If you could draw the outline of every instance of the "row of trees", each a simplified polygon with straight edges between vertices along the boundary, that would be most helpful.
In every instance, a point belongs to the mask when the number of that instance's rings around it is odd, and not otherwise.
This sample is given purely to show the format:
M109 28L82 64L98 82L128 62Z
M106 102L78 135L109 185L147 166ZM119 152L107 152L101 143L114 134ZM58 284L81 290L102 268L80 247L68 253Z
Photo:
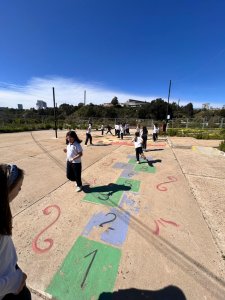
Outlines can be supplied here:
M194 109L192 103L190 103L184 106L178 106L175 102L169 104L161 98L156 99L139 107L130 107L126 106L122 107L119 105L117 97L113 97L112 101L113 107L105 107L101 105L95 105L91 103L85 106L81 103L76 106L68 104L61 104L56 110L57 119L62 121L69 122L74 119L79 118L87 119L88 118L108 118L127 119L131 118L146 119L152 119L158 121L166 120L167 115L170 115L170 119L179 118L209 118L217 116L220 117L225 117L225 109L218 110ZM6 122L15 119L28 120L26 119L40 120L44 118L49 118L50 121L54 116L54 108L49 108L37 110L33 108L29 110L8 109L0 111L0 119Z

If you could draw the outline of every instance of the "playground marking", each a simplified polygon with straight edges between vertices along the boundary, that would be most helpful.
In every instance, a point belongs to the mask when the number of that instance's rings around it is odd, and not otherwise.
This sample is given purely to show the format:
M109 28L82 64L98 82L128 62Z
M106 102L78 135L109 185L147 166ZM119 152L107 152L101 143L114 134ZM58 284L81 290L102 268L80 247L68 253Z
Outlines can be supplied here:
M52 239L48 238L43 240L45 241L44 242L49 244L48 246L44 248L40 248L37 244L38 241L42 234L48 229L57 221L60 216L61 212L60 207L56 205L52 205L47 207L43 210L43 214L48 215L52 213L52 210L50 209L55 208L57 211L57 215L54 221L40 232L34 239L32 243L32 248L35 253L40 254L44 253L48 251L52 248L53 244L54 243Z
M161 183L156 186L159 191L167 191L167 187L166 187L162 185L167 184L169 183L178 181L178 179L174 176L168 176L167 179L168 177L169 181Z
M124 212L119 210L115 208L112 208L108 213L102 212L100 212L92 216L85 228L82 234L83 236L88 237L89 237L91 233L95 231L99 231L100 239L105 242L114 246L121 246L124 242L126 238L128 227L130 220L130 216L129 212Z
M153 234L158 235L159 235L160 230L159 225L164 226L162 227L166 227L164 223L177 227L178 227L180 226L176 223L172 221L168 220L166 220L161 218L157 220L154 220L156 227L154 231L153 230Z
M95 241L89 240L84 237L80 236L71 249L57 272L54 276L49 286L47 287L46 292L50 294L57 299L69 300L80 299L86 299L97 300L102 292L112 292L117 275L118 268L121 256L121 250Z

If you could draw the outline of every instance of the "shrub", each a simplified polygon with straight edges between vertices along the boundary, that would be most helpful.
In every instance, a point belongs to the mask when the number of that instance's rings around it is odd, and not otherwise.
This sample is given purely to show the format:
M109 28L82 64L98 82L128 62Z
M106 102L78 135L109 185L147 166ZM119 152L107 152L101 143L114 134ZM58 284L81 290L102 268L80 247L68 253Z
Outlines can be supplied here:
M223 151L224 153L225 151L225 140L221 142L219 146L219 150Z

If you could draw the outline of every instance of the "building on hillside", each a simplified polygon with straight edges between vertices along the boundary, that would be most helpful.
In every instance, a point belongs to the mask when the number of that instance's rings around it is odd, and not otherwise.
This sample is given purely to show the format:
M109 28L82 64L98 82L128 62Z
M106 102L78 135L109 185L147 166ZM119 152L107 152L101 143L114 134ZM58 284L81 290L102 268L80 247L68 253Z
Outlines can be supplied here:
M47 103L41 100L37 100L37 101L36 105L37 109L43 109L47 108Z
M144 105L148 103L149 102L137 100L131 99L127 99L129 100L125 102L121 105L125 106L134 107L139 107Z
M110 103L103 103L103 106L106 107L113 107L113 105L110 101Z
M23 109L23 105L22 104L18 104L18 109L22 109L21 110Z
M210 103L205 103L203 104L202 105L202 109L208 109L206 110L210 109Z

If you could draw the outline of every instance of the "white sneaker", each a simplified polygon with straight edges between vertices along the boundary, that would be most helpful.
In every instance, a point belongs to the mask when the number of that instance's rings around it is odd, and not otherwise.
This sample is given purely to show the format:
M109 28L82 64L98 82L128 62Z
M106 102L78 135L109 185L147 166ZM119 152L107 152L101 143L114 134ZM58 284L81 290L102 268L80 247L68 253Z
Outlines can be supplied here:
M140 161L137 161L137 164L140 164Z
M80 192L82 189L82 187L77 187L76 190L76 192Z

